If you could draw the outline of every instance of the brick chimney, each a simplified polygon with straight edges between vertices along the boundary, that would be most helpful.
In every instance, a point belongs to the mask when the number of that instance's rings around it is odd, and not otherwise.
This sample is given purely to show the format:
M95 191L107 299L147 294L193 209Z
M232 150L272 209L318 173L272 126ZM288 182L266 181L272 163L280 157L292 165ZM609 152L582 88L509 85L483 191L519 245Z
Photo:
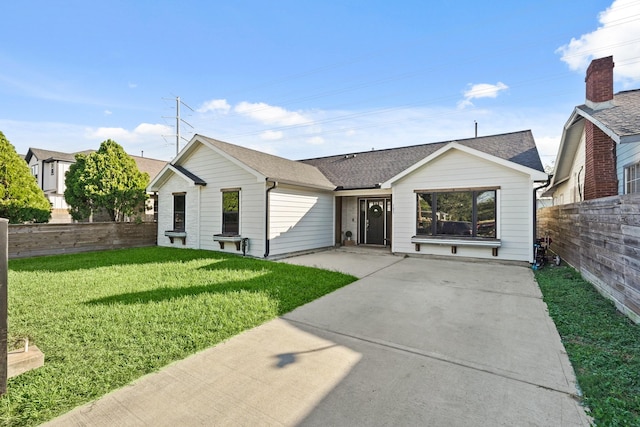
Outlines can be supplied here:
M587 200L610 196L618 194L618 185L616 169L616 144L607 134L589 120L585 118L585 168L584 199ZM586 106L595 110L600 110L613 107L613 56L593 60L587 70L586 77Z
M612 56L593 60L589 66L586 73L586 105L591 108L596 110L611 107L613 99L613 71L614 65Z

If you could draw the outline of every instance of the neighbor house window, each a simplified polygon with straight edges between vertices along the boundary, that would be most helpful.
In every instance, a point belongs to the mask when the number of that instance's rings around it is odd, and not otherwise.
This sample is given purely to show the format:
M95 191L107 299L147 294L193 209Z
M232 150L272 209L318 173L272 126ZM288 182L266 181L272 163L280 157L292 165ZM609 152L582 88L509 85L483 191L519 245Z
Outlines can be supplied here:
M54 164L52 163L50 167L50 174L53 175L54 175L55 171Z
M239 235L239 210L240 208L239 203L240 197L239 199L240 189L229 189L227 190L222 190L222 233L229 235Z
M35 164L31 166L31 173L37 180L38 176L38 164Z
M186 200L186 193L174 193L173 196L174 206L173 213L173 231L185 231Z
M428 236L469 237L484 238L497 238L496 199L497 189L481 189L476 190L426 191L417 191L417 216L416 235Z
M625 194L637 193L640 192L640 162L624 168Z

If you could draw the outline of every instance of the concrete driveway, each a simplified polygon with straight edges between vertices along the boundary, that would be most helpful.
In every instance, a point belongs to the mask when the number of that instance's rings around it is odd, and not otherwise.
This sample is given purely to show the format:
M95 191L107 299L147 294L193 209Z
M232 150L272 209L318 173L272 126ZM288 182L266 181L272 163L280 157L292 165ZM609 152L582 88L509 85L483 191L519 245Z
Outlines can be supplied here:
M282 425L335 426L374 425L477 426L585 426L590 424L577 400L574 374L529 267L488 262L397 257L381 251L358 253L337 250L290 258L284 262L328 268L354 274L362 279L290 313L150 375L95 402L78 408L48 424L57 426L222 425Z

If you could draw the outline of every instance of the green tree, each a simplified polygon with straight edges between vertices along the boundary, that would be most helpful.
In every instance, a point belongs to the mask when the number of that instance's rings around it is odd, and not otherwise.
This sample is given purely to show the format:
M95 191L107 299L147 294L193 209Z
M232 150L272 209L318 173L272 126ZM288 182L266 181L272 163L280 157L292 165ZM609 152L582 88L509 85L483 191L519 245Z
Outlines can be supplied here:
M66 202L70 207L70 213L75 220L84 220L101 208L107 211L112 221L123 221L125 217L133 215L137 209L142 209L147 196L145 189L149 182L149 175L139 171L134 160L129 156L119 144L111 140L105 140L100 146L99 151L86 155L80 154L76 155L76 163L70 166L65 179L66 189L64 194Z
M0 131L0 217L6 218L12 223L35 222L48 222L51 215L51 205L38 185L34 177L30 173L28 165L17 153L14 146L7 140L4 134Z

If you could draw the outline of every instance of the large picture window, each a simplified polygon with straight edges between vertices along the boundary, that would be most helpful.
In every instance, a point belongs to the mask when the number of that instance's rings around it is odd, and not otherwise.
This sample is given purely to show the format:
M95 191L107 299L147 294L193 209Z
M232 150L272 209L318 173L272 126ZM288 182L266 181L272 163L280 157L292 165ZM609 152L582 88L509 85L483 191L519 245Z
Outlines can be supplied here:
M448 191L431 191L417 192L417 218L416 235L421 236L437 236L483 238L497 238L496 197L497 189L483 189L482 190Z
M173 195L174 206L173 225L173 231L179 231L184 232L185 230L186 199L186 193L177 193Z
M624 171L625 189L625 194L637 193L640 192L640 163L637 163L630 166L625 167Z
M237 190L222 190L222 205L223 209L222 218L222 233L226 235L239 235L239 224L240 212L239 197L240 191L236 189Z

